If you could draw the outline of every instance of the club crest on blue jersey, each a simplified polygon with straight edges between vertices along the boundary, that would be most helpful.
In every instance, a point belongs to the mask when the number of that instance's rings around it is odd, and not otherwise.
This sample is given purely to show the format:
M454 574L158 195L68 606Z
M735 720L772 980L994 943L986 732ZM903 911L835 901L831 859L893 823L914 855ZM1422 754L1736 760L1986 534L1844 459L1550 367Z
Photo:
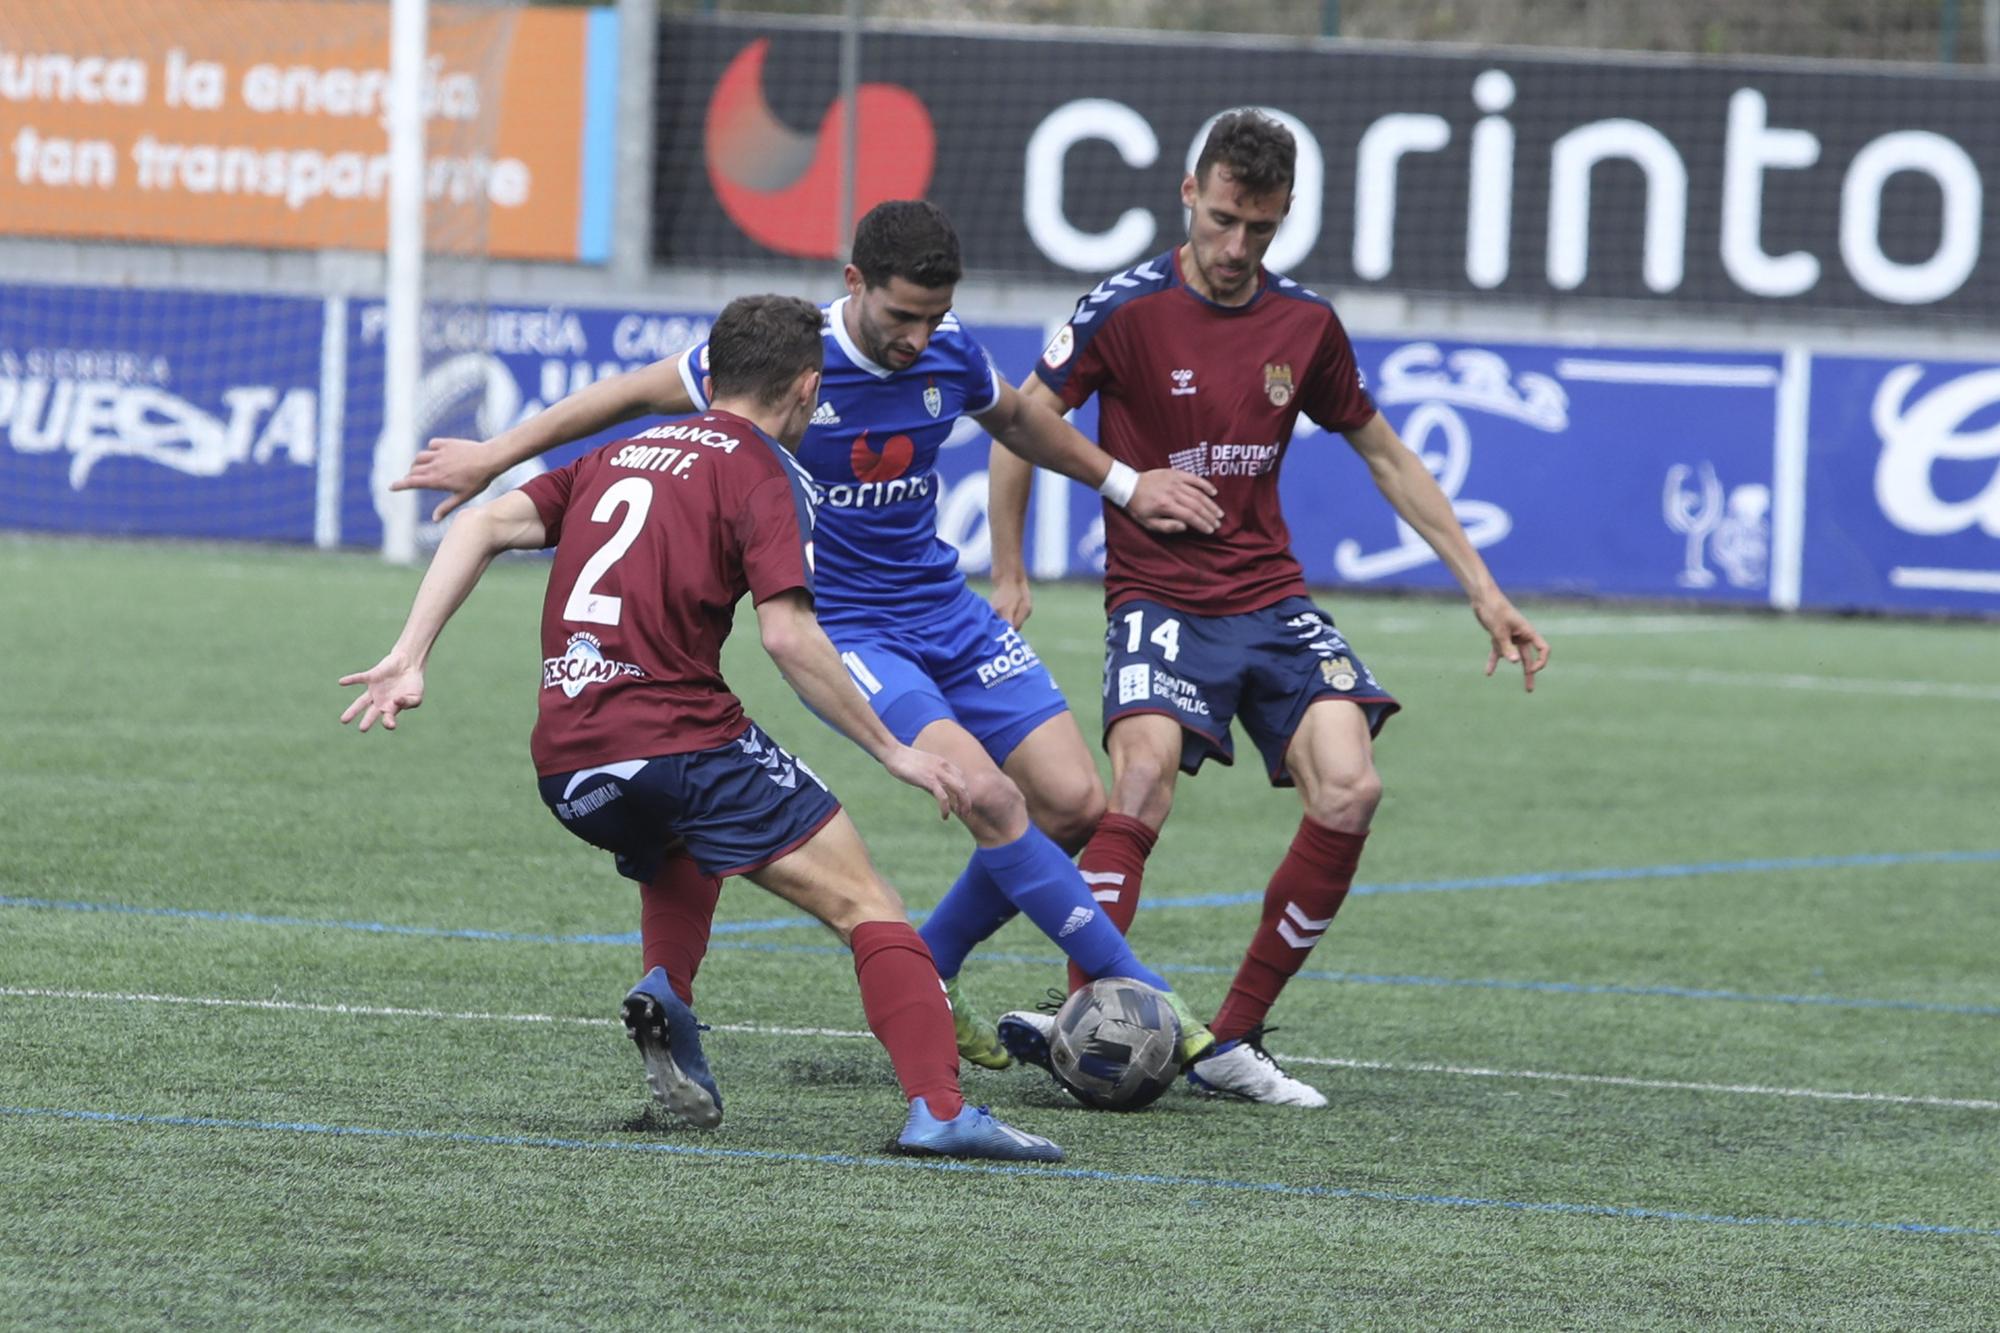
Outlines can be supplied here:
M923 394L923 403L930 416L936 418L940 413L942 406L942 394L936 384L934 379L929 379Z

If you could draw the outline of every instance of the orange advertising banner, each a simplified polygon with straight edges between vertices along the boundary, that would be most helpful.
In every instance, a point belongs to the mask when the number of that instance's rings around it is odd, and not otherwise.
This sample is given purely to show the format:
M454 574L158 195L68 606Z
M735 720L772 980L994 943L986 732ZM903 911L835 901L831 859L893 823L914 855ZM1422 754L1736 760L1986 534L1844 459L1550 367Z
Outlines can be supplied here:
M343 0L6 0L0 7L0 234L259 247L380 250L385 244L388 180L389 6ZM607 257L617 39L615 12L599 10L432 5L425 79L429 242L437 251L514 258L602 261Z

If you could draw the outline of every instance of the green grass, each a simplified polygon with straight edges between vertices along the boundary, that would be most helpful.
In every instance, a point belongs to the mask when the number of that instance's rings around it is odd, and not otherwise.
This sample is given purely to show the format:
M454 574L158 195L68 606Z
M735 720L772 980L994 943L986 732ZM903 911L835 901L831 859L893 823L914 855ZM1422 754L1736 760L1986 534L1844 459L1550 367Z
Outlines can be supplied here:
M968 1094L1066 1146L1074 1172L942 1170L884 1156L902 1115L885 1056L861 1035L787 1036L770 1028L863 1029L850 964L814 926L720 935L698 986L728 1117L713 1134L669 1128L649 1114L636 1060L612 1018L638 962L633 944L442 937L449 929L551 937L635 930L635 894L540 806L528 761L542 567L501 564L445 636L425 706L394 736L341 730L339 674L371 664L399 626L415 576L361 556L4 538L0 540L0 1308L10 1326L991 1327L1990 1327L2000 1320L1999 861L1905 861L1358 895L1280 1004L1273 1046L1333 1099L1322 1113L1168 1098L1138 1117L1084 1112L1030 1071L967 1071ZM1361 874L1368 885L1799 858L1989 851L2000 846L2000 659L1994 627L1535 607L1558 656L1534 697L1482 674L1484 643L1456 604L1327 596L1356 645L1405 705L1377 753L1388 791ZM745 635L725 665L754 715L830 781L912 908L929 907L962 864L968 840L799 709ZM1259 891L1297 822L1297 803L1245 766L1186 781L1148 877L1149 899ZM1134 941L1205 1009L1220 999L1257 909L1247 904L1141 912ZM1093 732L1102 616L1094 588L1042 588L1029 632ZM966 970L973 996L997 1010L1060 981L1054 947L1015 924ZM732 880L722 921L785 918L782 904ZM1772 1090L1873 1093L1987 1106L1783 1096Z

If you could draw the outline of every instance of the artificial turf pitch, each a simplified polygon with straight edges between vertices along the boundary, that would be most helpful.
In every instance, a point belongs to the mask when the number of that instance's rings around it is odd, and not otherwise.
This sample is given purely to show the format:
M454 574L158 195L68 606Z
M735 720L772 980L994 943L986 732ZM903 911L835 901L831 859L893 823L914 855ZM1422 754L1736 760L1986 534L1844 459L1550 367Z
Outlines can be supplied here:
M615 1009L636 974L636 894L540 806L527 759L543 566L503 561L448 630L432 665L429 702L392 736L342 730L337 675L373 664L399 627L416 575L366 558L279 550L1 538L0 569L0 1320L12 1326L967 1327L1991 1327L2000 1321L2000 781L2000 630L1988 626L1530 605L1557 655L1536 694L1483 675L1484 639L1457 602L1321 596L1372 668L1405 703L1377 751L1387 791L1355 895L1274 1014L1270 1047L1332 1100L1316 1113L1169 1097L1132 1117L1084 1111L1034 1071L966 1071L967 1095L1069 1150L1062 1168L958 1168L888 1155L902 1113L885 1055L865 1036L850 963L830 937L743 881L731 881L696 997L726 1105L719 1131L671 1129L653 1116ZM1298 810L1248 763L1183 781L1132 935L1141 954L1209 1010L1224 992ZM914 912L931 906L962 864L970 840L804 713L743 633L724 665L755 716L831 783ZM1042 587L1028 633L1094 734L1103 614L1095 588ZM969 993L989 1011L1029 1003L1062 979L1054 947L1017 922L967 965Z

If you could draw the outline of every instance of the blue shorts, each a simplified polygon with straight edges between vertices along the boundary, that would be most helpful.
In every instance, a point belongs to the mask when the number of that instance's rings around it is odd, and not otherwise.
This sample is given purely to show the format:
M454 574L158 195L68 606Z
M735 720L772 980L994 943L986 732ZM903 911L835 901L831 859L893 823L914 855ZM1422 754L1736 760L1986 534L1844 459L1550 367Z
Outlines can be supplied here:
M643 883L655 876L669 853L684 847L703 871L718 878L750 873L774 862L806 842L839 812L840 805L817 776L752 723L740 737L719 747L682 754L612 763L540 779L540 795L566 828L581 839L614 854L620 874Z
M1238 716L1262 755L1273 785L1292 786L1283 756L1309 705L1321 698L1346 698L1364 709L1372 735L1400 708L1353 651L1328 616L1304 596L1295 596L1252 612L1216 617L1193 615L1144 598L1123 602L1112 612L1107 630L1103 699L1105 733L1121 717L1150 713L1173 717L1183 726L1182 770L1192 774L1211 756L1226 765L1234 763L1230 723Z
M904 744L910 744L926 725L939 720L954 720L977 738L996 764L1003 764L1016 747L1048 718L1067 711L1067 703L1031 645L981 598L965 588L944 613L912 622L838 623L825 626L846 667L888 729Z

